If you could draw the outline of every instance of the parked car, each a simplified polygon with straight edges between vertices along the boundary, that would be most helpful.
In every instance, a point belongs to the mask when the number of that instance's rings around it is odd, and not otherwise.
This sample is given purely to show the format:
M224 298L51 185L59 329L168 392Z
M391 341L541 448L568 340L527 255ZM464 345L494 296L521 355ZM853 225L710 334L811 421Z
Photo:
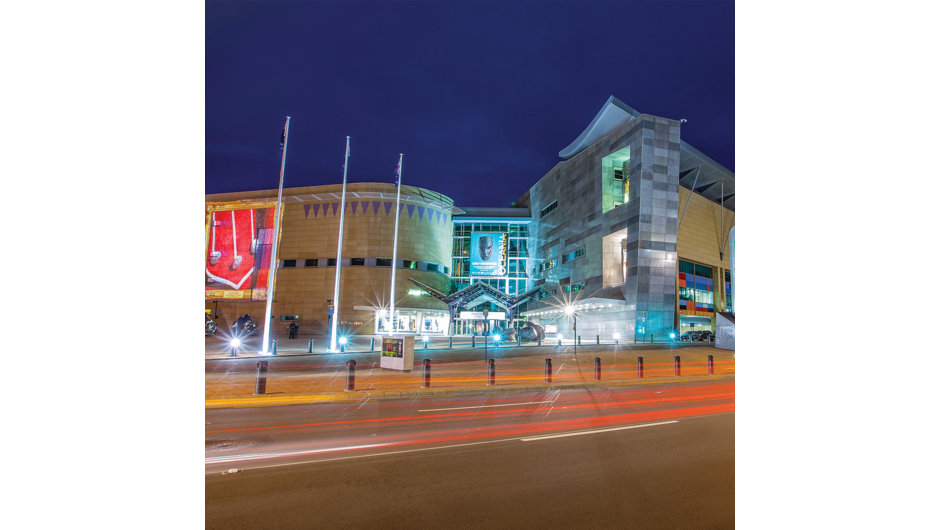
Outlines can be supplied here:
M703 340L701 331L685 331L679 338L680 341L699 341Z
M709 330L704 330L700 332L700 334L701 340L705 341L709 341L713 340L714 336L713 332Z
M213 320L208 317L208 315L205 315L205 336L215 335L218 329L217 325L215 324Z

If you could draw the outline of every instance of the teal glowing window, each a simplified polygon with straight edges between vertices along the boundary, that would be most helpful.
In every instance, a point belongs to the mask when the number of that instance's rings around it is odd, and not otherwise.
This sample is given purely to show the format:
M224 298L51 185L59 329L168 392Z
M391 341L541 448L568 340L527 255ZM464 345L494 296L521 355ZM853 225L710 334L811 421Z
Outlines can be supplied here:
M585 254L585 248L583 247L578 249L563 256L562 262L565 263L584 256Z

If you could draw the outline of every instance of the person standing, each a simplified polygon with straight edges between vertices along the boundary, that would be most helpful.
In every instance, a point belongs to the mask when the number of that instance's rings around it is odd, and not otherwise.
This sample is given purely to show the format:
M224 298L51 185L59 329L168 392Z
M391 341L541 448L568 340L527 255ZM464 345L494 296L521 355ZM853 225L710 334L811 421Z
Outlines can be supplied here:
M297 337L297 333L298 327L296 323L292 322L289 327L290 331L289 339L296 339Z

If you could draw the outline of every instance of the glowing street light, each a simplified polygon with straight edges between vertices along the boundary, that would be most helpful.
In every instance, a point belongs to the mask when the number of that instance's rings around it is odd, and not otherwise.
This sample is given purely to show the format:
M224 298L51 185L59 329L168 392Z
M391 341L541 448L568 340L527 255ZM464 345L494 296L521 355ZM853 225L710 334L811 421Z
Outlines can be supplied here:
M613 335L615 340L615 344L619 344L620 334L618 333L616 333Z
M241 342L237 337L234 337L230 342L230 344L232 348L232 352L231 356L235 357L237 349Z
M347 344L347 338L345 337L339 337L338 343L339 341L340 345L340 352L344 354L345 346L346 342Z

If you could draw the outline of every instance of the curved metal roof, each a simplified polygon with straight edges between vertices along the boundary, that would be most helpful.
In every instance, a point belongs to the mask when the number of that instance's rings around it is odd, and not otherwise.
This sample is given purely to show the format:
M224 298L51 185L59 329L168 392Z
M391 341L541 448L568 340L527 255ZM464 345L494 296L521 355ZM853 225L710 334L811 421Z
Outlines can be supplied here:
M559 153L561 157L567 159L572 157L614 129L642 114L620 101L611 95L607 101L592 121L577 139Z

